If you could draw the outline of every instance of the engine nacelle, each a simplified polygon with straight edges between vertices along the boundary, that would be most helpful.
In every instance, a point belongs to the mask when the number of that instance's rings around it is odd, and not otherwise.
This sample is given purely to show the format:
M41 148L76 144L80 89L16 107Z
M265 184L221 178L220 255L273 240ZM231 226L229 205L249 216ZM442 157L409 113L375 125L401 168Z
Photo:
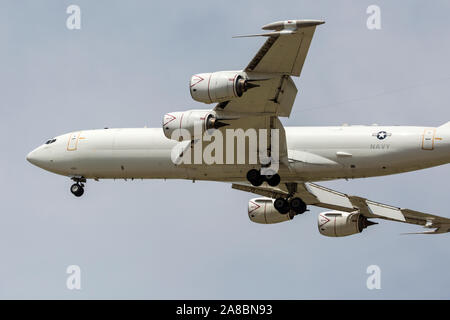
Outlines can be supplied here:
M232 71L223 71L219 72L198 74L191 77L190 84L190 91L191 95L194 100L208 104L228 101L242 96L249 87L244 73Z
M362 230L375 223L368 220L358 212L351 212L331 211L319 213L318 220L318 228L320 233L325 236L332 237L342 237L351 235L362 232Z
M275 199L265 198L256 198L250 200L248 204L248 215L251 221L256 223L265 224L273 224L282 222L292 220L294 215L290 213L286 214L282 214L277 211L273 204Z
M174 112L164 115L162 125L164 134L167 138L177 140L177 141L190 140L201 137L206 130L217 129L228 124L218 121L215 112L210 110L190 110L183 112ZM185 130L178 130L183 129Z

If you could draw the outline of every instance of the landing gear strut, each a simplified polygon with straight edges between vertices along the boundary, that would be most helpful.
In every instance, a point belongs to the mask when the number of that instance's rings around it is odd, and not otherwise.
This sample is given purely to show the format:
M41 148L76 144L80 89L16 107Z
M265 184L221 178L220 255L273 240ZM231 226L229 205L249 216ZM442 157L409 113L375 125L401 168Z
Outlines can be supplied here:
M76 182L76 183L72 185L70 189L71 193L77 197L81 197L84 193L84 184L86 181L86 179L84 178L72 178L72 180Z
M248 181L254 186L261 186L264 181L266 181L269 185L274 187L278 185L280 185L279 184L281 180L280 175L276 173L272 175L269 176L261 175L260 171L255 169L252 169L248 171L247 176L246 176Z

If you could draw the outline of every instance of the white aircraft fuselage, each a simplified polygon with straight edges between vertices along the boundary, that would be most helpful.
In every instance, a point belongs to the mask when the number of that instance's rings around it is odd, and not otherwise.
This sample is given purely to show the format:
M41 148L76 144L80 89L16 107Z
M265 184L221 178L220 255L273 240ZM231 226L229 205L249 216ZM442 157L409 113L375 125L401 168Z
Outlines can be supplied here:
M346 179L387 175L417 170L450 163L450 124L435 128L404 126L346 126L324 127L285 127L289 162L287 166L280 166L279 173L284 182L293 181L318 181L336 179ZM27 155L27 159L33 164L50 172L71 177L82 177L88 179L181 179L227 181L245 181L247 172L252 165L233 164L191 165L175 165L171 159L171 152L177 142L165 137L161 128L132 128L130 129L112 129L90 130L69 133L56 137L54 142L40 146Z
M318 214L317 224L319 232L324 236L339 237L355 234L376 223L368 219L382 219L418 225L435 230L424 232L435 234L450 232L450 218L389 205L359 197L346 194L312 183L318 181L382 176L422 169L450 163L450 122L436 128L405 126L377 126L284 127L279 118L290 117L298 90L292 78L300 76L316 27L325 23L319 20L285 20L267 24L262 28L271 32L249 36L264 36L266 40L259 51L243 70L198 73L192 76L188 85L192 100L214 106L207 110L187 110L164 114L161 128L106 129L72 132L52 139L28 154L27 160L42 169L71 178L75 182L69 189L75 197L82 197L87 179L182 179L232 182L232 188L261 196L248 201L248 217L254 223L271 224L292 220L296 216L305 213L310 205L332 210Z

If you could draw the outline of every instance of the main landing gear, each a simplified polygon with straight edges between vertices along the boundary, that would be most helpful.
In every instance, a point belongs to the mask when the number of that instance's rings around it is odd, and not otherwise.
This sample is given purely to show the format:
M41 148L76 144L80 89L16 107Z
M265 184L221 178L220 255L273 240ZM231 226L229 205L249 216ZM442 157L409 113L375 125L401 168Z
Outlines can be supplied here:
M76 183L71 186L70 190L73 195L77 197L81 197L84 193L84 183L86 183L86 179L84 178L72 178L72 180L76 182Z
M276 210L282 214L286 214L290 212L291 210L295 215L299 214L302 214L307 211L307 207L303 200L297 197L290 199L279 197L274 202L274 206Z
M248 171L247 176L246 176L248 181L254 186L261 186L265 180L270 186L274 187L278 185L280 185L279 184L281 180L280 175L276 173L272 175L261 175L260 171L255 169L252 169Z
M274 206L277 211L282 214L289 214L292 219L294 215L302 214L307 211L307 205L302 199L298 197L294 197L297 191L297 187L298 187L297 183L286 183L286 187L288 191L288 195L284 197L280 197L276 198L274 202Z
M275 199L274 204L275 209L281 214L285 214L290 213L291 215L295 215L302 214L307 211L307 206L301 198L297 197L293 197L297 190L297 183L285 183L289 193L286 197L280 197ZM274 187L279 185L281 180L279 174L275 173L275 174L269 176L261 175L260 171L255 169L250 169L247 174L247 180L254 186L261 186L265 180L270 186Z

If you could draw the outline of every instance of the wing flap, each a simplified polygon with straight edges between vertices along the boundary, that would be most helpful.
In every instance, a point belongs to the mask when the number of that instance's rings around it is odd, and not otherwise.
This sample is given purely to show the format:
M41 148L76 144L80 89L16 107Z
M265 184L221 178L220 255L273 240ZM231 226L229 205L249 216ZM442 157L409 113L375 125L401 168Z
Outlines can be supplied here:
M348 197L344 194L315 184L305 183L305 187L308 192L312 194L317 198L318 202L322 204L331 205L342 208L345 208L344 211L354 211L354 207Z
M390 206L378 203L372 201L366 200L365 202L367 207L372 214L379 217L389 218L389 219L401 221L406 221L404 216L400 209Z

